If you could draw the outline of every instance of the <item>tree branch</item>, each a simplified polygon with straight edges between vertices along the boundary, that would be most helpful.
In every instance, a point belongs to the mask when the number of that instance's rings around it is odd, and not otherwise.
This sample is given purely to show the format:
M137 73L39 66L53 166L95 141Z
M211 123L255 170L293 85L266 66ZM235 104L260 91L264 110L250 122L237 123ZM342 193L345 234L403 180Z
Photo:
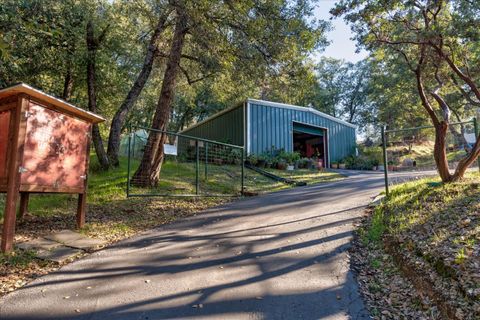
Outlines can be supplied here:
M182 72L186 78L189 85L193 85L194 83L199 82L207 78L212 76L215 73L213 72L211 73L203 76L199 78L192 80L186 69L184 68L179 64L179 67Z
M437 116L426 95L422 76L422 69L425 57L425 47L422 45L421 49L419 61L416 69L415 70L416 79L417 85L417 89L419 93L421 100L423 106L429 115L435 127L439 127L440 123Z

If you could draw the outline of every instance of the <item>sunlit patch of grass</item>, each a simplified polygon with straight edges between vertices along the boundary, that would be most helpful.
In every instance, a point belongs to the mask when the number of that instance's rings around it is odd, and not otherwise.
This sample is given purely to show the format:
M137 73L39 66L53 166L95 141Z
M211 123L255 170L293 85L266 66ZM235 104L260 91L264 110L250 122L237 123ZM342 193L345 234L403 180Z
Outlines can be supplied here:
M465 248L461 247L457 252L455 256L455 263L459 265L463 264L467 257L467 256Z
M372 213L372 217L371 224L369 228L366 232L363 241L366 244L379 245L386 228L383 212L381 207L376 207Z
M308 169L297 169L292 171L286 170L280 170L268 168L269 169L263 169L269 172L281 177L291 179L298 182L302 181L308 183L306 184L311 184L323 182L339 180L344 178L344 176L334 172L316 170Z
M429 221L434 214L438 220L444 217L436 213L441 209L447 216L456 214L456 209L461 203L467 210L474 211L474 206L479 202L479 192L470 195L466 192L477 185L477 180L480 176L478 173L468 173L464 180L456 183L442 184L438 178L426 178L409 182L393 187L387 201L384 202L374 210L372 224L370 228L366 233L366 239L374 242L379 240L379 235L383 232L385 227L389 233L396 234L406 231L416 226L421 225ZM430 241L434 243L443 241L449 237L449 235L446 229L442 229L429 236Z
M407 145L399 146L392 146L387 149L388 154L389 158L397 158L399 163L403 163L404 160L409 159L416 161L417 167L424 167L424 168L436 166L433 154L434 154L434 141L423 141L425 142L416 143L411 146L410 153ZM466 156L465 150L461 149L456 149L452 150L447 151L447 160L450 162L455 162L461 159Z
M445 279L469 279L458 283L464 291L471 290L478 267L475 266L474 256L478 249L478 239L480 239L480 220L478 214L480 207L480 174L469 172L462 181L442 184L438 178L427 178L406 183L393 187L391 193L372 213L370 222L360 234L363 243L372 246L383 246L384 234L398 242L402 250L408 251L412 256L425 261L425 272L433 272Z

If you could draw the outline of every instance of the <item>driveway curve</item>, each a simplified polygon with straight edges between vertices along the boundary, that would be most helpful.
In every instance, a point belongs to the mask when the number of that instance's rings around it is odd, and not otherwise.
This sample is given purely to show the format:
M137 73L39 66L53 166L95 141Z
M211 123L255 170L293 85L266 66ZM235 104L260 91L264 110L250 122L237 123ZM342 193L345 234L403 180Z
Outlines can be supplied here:
M147 232L95 253L34 281L25 287L4 297L0 302L0 319L259 319L369 319L350 269L348 251L354 227L365 207L383 186L383 175L357 172L350 172L348 178L338 182L308 186L241 200L208 210L200 214Z

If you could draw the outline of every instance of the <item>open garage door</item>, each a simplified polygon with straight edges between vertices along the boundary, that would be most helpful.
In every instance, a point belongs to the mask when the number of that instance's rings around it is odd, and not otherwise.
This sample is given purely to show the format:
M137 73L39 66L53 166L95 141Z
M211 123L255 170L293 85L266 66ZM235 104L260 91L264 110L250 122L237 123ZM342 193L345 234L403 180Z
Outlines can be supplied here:
M313 158L317 158L322 159L323 165L325 167L327 167L328 156L327 151L327 134L326 129L314 126L301 123L293 122L293 152L299 152L302 157Z

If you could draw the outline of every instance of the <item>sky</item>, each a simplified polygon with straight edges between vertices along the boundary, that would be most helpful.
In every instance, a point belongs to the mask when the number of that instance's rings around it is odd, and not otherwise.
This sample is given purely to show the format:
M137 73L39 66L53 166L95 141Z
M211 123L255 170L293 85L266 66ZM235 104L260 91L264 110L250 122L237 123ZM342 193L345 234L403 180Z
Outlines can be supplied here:
M315 11L315 18L330 21L333 29L328 33L327 38L331 43L324 51L315 55L315 59L322 56L332 57L352 62L356 62L366 57L367 56L367 52L363 50L359 53L354 52L356 51L355 41L350 39L353 35L349 27L342 18L330 20L331 16L329 10L334 7L336 0L320 0Z

